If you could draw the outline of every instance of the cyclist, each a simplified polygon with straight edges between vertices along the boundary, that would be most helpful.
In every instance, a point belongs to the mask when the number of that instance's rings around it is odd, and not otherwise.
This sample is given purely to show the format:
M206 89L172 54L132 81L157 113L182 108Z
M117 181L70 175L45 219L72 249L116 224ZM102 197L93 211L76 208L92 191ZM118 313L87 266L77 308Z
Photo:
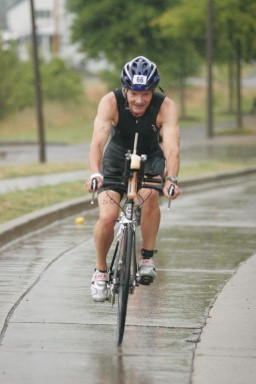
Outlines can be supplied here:
M172 199L176 198L180 193L177 181L180 159L179 142L180 138L178 122L178 113L175 103L169 98L155 91L159 83L160 77L156 64L140 55L124 65L121 74L121 83L122 87L107 94L101 99L94 123L94 128L89 155L91 175L87 183L87 189L92 193L92 179L96 177L98 184L99 219L94 227L94 238L96 250L96 267L92 277L91 290L92 298L96 301L104 301L108 299L107 284L107 267L106 258L114 237L114 226L119 214L119 206L113 202L119 203L123 195L123 191L117 186L105 188L104 183L121 181L124 170L125 153L133 148L135 132L139 133L138 139L137 154L147 154L147 159L144 173L150 177L167 175L163 192L167 198L170 185L174 183L175 189ZM160 220L160 212L158 200L158 192L154 190L142 189L138 192L145 201L143 205L141 216L142 245L141 256L138 267L140 283L147 284L155 279L156 272L153 260L153 256L157 251L155 247ZM159 141L160 136L162 141L160 148Z

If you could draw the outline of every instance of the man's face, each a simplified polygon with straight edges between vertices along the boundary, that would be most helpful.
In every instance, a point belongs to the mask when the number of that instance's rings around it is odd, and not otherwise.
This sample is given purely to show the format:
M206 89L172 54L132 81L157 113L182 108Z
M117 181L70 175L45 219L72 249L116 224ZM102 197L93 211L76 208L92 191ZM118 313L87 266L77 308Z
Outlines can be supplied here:
M135 116L142 116L145 112L150 103L151 100L153 95L153 91L152 90L144 91L138 91L128 90L127 93L127 99L130 110L131 113Z

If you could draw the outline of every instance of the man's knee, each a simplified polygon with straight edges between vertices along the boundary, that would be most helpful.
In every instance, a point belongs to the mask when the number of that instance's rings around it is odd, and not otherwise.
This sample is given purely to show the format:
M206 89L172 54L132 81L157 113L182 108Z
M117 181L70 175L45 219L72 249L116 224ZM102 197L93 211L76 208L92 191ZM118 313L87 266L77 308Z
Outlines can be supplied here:
M150 208L151 207L160 205L159 204L159 195L157 191L152 189L142 189L140 193L140 194L144 201L143 206L146 207L146 206Z
M114 213L108 213L107 215L102 214L99 218L99 224L104 227L107 228L113 228L115 224L117 219L117 215Z

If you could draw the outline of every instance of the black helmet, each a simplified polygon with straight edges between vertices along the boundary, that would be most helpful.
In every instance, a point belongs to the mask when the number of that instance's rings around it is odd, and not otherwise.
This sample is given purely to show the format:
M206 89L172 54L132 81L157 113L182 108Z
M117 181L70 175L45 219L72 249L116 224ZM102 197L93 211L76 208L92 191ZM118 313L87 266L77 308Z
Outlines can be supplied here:
M155 63L142 56L138 56L129 62L125 64L121 73L121 78L120 78L122 86L129 89L137 91L143 91L150 90L156 88L159 83L160 79L160 75L159 75L157 67Z

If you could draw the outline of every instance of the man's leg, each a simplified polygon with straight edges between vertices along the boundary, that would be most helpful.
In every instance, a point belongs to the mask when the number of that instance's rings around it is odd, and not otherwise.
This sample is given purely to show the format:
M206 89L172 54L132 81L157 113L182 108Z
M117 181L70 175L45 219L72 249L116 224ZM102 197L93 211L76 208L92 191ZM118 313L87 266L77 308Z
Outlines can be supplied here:
M98 199L99 208L100 212L99 215L99 219L96 224L94 230L94 238L96 250L96 269L103 270L107 270L107 266L106 259L108 252L113 240L114 232L114 226L119 214L119 207L116 203L120 204L120 197L119 193L112 191L104 191L99 194Z
M153 282L156 276L156 272L153 259L152 258L156 252L155 248L156 240L160 222L160 212L158 200L158 192L154 190L143 189L139 192L145 202L143 204L141 220L141 225L142 237L143 241L141 255L142 258L139 262L139 266L140 284L148 285Z
M100 210L99 219L95 226L94 231L94 238L96 250L96 268L93 274L91 285L91 292L93 300L96 301L102 302L108 299L108 293L107 284L108 278L107 273L107 266L106 259L108 252L113 240L114 232L114 226L119 214L119 206L113 202L120 203L120 196L117 192L109 191L104 191L99 194L98 198L99 210Z
M156 239L160 223L160 213L158 197L158 192L154 190L145 189L141 189L140 192L141 197L146 201L143 204L141 220L141 227L143 243L143 248L149 250L155 250Z

